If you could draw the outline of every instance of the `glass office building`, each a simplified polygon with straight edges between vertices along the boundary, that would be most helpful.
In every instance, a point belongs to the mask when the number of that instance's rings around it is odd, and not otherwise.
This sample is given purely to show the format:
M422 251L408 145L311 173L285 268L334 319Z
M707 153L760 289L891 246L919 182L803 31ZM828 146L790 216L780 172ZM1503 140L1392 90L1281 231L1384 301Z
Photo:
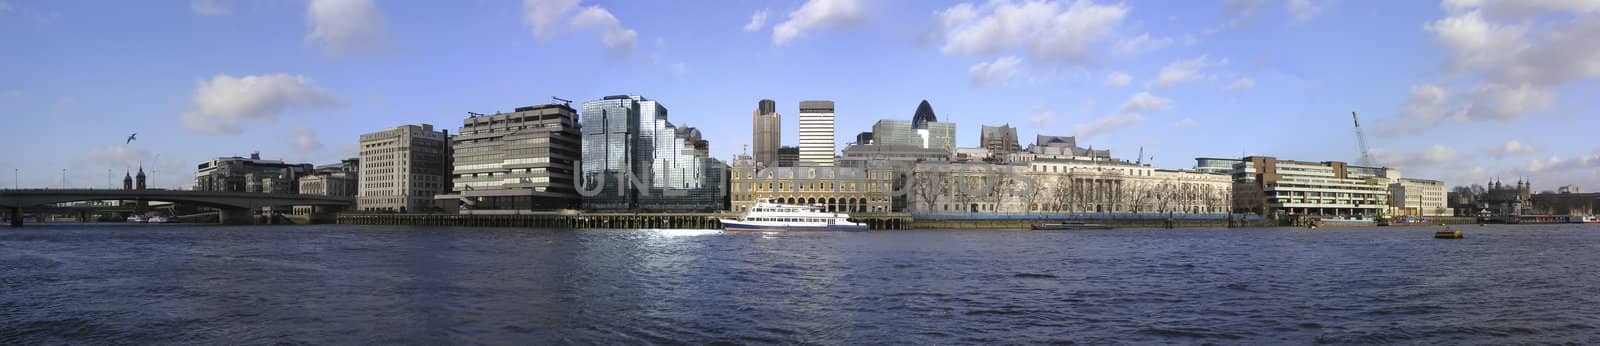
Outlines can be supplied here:
M595 211L712 211L725 209L726 164L709 156L707 143L697 129L676 127L668 121L668 110L656 101L639 96L618 95L584 103L581 114L583 158L581 173L584 209Z

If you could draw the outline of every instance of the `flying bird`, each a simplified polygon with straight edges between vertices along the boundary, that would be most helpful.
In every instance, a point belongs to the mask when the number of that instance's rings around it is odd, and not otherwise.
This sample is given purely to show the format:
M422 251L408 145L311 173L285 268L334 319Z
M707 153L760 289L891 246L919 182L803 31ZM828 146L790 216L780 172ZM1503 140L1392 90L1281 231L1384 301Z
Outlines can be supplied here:
M129 135L124 143L127 144L131 143L131 141L136 140L137 133L134 133Z

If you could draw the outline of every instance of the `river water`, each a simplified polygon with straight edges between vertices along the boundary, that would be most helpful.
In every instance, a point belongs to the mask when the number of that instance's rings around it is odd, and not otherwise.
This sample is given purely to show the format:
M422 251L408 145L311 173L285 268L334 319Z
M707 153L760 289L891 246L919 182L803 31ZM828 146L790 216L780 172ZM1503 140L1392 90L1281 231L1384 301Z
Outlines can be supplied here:
M339 226L45 225L0 230L0 344L87 343L149 344L376 343L589 344L688 343L955 344L1033 343L1412 344L1600 343L1600 226L1571 225L1466 227L1465 240L1434 240L1431 228L1118 230L1049 232L1013 231L893 231L858 233L771 234L673 230L556 230Z

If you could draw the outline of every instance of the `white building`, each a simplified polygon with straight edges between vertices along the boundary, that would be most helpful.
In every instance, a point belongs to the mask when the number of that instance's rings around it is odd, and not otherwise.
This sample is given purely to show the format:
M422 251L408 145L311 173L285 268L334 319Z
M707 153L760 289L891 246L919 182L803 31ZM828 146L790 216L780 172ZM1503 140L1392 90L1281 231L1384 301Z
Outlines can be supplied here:
M1079 214L1102 213L1132 214L1223 214L1230 210L1232 191L1231 177L1224 175L1185 171L1158 170L1149 166L1109 160L1036 159L1025 164L1001 165L978 162L955 163L945 162L926 162L917 164L910 191L912 212L923 213L1015 214Z
M408 212L421 212L433 205L433 196L449 189L449 134L444 131L435 131L430 124L400 126L373 133L363 134L360 138L360 155L359 182L361 186L357 198L357 210L365 211Z
M1419 216L1423 217L1452 216L1452 210L1448 208L1446 200L1446 188L1444 182L1435 180L1403 178L1390 185L1391 196L1390 200L1394 210L1393 214L1401 216Z
M801 101L800 106L799 125L799 165L826 166L833 166L836 148L835 139L835 109L833 101Z

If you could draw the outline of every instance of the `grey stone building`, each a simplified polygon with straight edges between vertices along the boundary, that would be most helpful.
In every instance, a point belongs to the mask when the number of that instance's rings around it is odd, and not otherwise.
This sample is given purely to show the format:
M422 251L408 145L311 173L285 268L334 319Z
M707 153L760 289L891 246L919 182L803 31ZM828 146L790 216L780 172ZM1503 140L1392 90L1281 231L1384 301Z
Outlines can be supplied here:
M449 170L450 145L448 131L435 131L431 124L399 126L360 136L360 164L359 175L360 187L357 198L357 210L377 212L421 212L433 209L433 196L447 190L449 186Z
M252 153L249 158L239 157L222 157L197 164L195 189L201 191L251 192L256 193L298 193L298 181L300 177L310 174L313 169L312 164L300 163L286 163L280 160L263 160L258 153Z

